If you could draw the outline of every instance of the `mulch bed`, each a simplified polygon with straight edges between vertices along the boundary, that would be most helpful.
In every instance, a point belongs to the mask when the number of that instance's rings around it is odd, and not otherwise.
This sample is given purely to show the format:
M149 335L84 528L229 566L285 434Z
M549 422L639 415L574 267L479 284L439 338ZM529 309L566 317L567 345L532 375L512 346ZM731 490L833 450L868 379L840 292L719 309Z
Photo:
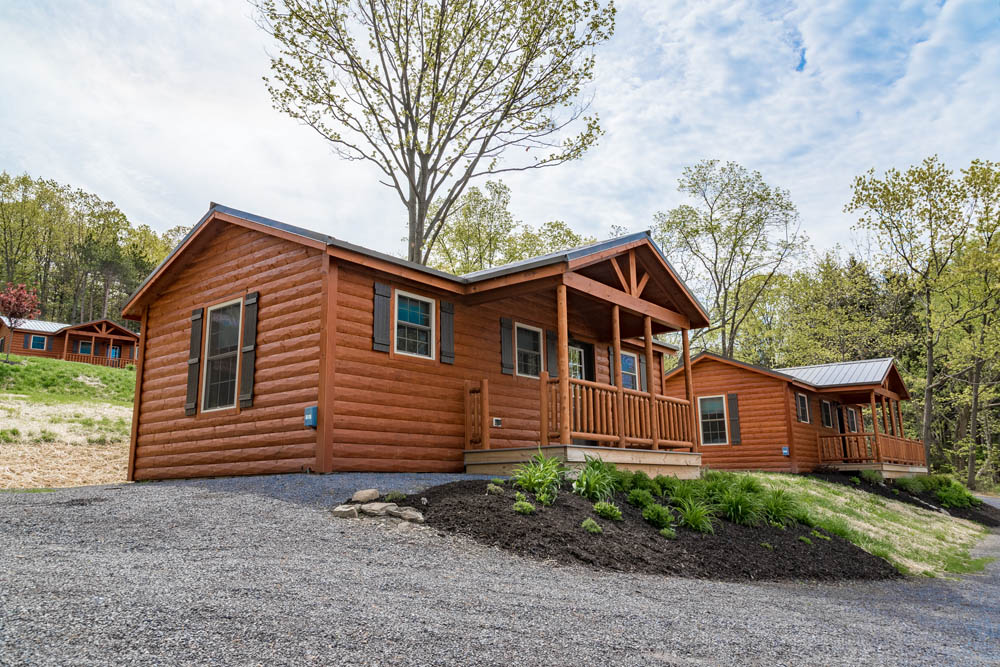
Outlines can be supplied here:
M629 505L621 493L614 500L623 512L623 521L612 521L594 515L592 502L565 490L551 507L536 504L536 513L526 516L513 512L514 490L506 483L504 496L485 494L486 481L470 480L440 485L409 497L399 505L412 505L424 512L426 523L440 531L465 535L487 545L499 547L519 555L564 564L578 564L613 571L656 574L729 581L768 580L867 580L890 579L901 576L893 566L834 535L828 540L813 536L810 529L795 524L783 530L772 526L747 527L717 519L714 534L702 534L677 527L677 538L668 540L642 519L640 511ZM594 518L605 531L594 536L580 527L583 519ZM799 540L800 535L809 538L811 545Z
M915 495L907 492L902 489L895 489L898 493L894 493L891 481L887 484L872 484L859 477L860 484L853 483L850 478L858 476L854 473L828 472L814 472L811 476L822 480L847 486L924 508L945 512L952 516L977 522L989 528L995 528L1000 527L1000 510L985 503L970 508L943 508L933 492L920 493Z

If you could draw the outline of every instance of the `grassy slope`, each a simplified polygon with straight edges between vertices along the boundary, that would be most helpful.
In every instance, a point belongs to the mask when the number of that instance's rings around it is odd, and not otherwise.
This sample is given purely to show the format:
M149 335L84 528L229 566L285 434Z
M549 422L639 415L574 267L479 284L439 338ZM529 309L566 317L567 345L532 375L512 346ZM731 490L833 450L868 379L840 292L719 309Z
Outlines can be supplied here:
M35 357L19 357L11 355L10 360L17 363L12 365L4 364L0 356L0 393L14 394L27 397L30 401L48 404L62 403L97 402L119 405L132 405L135 385L135 372L131 369L121 369Z
M885 558L904 573L931 576L946 576L983 570L989 559L973 558L969 552L988 531L981 525L841 485L796 475L754 474L768 485L788 490L807 506L815 524L828 532L842 536L870 553Z

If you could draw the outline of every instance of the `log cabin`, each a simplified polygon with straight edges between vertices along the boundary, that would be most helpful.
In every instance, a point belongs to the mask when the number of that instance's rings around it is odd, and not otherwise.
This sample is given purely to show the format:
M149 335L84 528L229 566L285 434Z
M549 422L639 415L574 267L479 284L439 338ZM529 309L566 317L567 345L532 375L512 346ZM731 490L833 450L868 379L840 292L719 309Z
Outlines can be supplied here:
M695 411L698 417L698 441L704 465L709 468L801 472L825 468L847 471L874 469L887 478L928 473L922 441L906 437L899 402L911 399L894 360L890 358L775 369L761 367L703 351L691 360ZM666 395L686 395L685 369L681 365L667 372L664 381Z
M139 335L109 320L105 319L73 325L69 324L37 320L25 320L12 330L8 318L0 316L0 354L10 353L18 355L44 357L121 368L135 364Z
M128 474L132 480L269 473L354 471L503 472L542 449L576 466L589 454L645 472L697 477L701 465L690 395L667 397L661 380L679 350L654 342L656 333L681 332L681 367L689 367L688 330L708 326L707 314L646 231L459 277L297 227L213 203L202 219L129 298L122 316L142 323Z

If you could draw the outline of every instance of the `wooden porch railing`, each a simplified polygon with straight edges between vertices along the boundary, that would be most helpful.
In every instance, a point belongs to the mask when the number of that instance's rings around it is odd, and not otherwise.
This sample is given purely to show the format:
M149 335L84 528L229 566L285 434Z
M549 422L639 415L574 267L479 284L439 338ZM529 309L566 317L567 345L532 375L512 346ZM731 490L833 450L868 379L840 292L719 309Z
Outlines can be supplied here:
M907 465L926 465L923 443L917 440L884 434L869 433L849 433L830 436L818 436L820 463L891 463Z
M690 403L686 400L656 394L651 402L649 393L628 389L618 390L615 386L579 379L570 379L570 435L573 439L590 440L623 447L640 445L645 448L691 449L690 430ZM552 440L558 440L560 413L558 378L550 379L543 373L540 401L541 443L546 444Z
M122 358L112 358L97 356L67 353L64 360L74 362L105 366L117 368L124 368L130 365L134 365L137 360Z
M465 396L464 400L465 412L465 449L479 448L484 449L490 449L490 417L488 380L483 378L477 387L474 382L467 380L465 384Z

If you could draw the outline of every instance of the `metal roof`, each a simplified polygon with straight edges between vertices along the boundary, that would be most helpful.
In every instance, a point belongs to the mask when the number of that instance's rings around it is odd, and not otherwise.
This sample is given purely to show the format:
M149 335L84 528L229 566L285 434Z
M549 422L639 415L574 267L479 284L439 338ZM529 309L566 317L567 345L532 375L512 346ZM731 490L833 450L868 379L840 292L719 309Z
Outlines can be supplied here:
M43 333L55 333L63 329L72 325L63 323L35 320L25 320L16 328L19 330ZM10 321L5 316L0 316L0 319L10 328Z
M460 284L471 284L488 279L542 266L573 260L645 238L673 273L675 278L702 312L709 312L683 281L652 237L648 230L575 248L458 276L397 257L343 241L330 236L219 204L211 201L209 210L163 261L151 272L127 299L126 308L135 297L170 260L211 216L213 212L223 213L309 239L376 258L430 275L447 279Z
M831 387L853 385L866 385L881 384L893 363L893 357L870 360L840 362L816 365L774 369L779 372L794 377L803 382L816 387Z

